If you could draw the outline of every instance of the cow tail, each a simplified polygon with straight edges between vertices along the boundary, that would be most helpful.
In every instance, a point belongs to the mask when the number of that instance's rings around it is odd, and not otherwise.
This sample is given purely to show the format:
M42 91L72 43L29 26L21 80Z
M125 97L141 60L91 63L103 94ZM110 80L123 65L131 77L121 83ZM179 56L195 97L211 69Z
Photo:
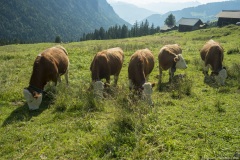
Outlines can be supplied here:
M58 45L54 47L61 49L62 49L67 56L68 56L68 53L66 49L60 45Z
M63 50L66 55L68 56L68 53L65 48L62 47Z
M90 69L92 73L92 80L99 80L99 66L98 68L99 64L98 58L94 57L94 59L91 65Z

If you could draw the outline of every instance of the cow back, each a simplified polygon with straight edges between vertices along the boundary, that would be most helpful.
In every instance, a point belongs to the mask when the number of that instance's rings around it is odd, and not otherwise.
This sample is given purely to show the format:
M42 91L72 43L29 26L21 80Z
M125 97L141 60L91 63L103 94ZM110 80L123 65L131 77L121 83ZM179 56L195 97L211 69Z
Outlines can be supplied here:
M30 85L33 85L41 89L43 89L47 82L52 81L57 82L57 80L58 76L63 74L67 71L69 63L69 60L67 55L63 49L56 47L52 47L39 54L35 60L33 67L33 70L32 75L30 81Z
M177 62L174 62L174 58L177 56L175 55L182 54L182 50L179 45L175 44L171 45L166 45L162 47L160 51L158 57L159 65L159 67L160 65L163 70L166 70L172 67Z
M50 48L48 52L45 53L47 61L49 59L52 63L52 59L54 61L58 69L58 73L61 75L65 73L68 68L69 63L68 54L64 48L62 47L52 47L54 48Z
M144 50L139 50L134 53L131 57L129 64L128 71L128 77L136 87L140 87L144 84L146 80L146 76L148 76L152 71L154 67L154 59L153 55L149 49L142 49Z
M124 59L123 50L118 47L116 48L112 48L105 51L108 62L109 69L110 73L110 75L114 75L120 72L120 70L121 70Z
M223 49L220 44L212 40L211 40L207 42L200 51L200 55L202 60L204 61L206 66L209 65L211 65L213 72L218 72L218 70L222 69L222 63L224 55L223 54Z
M124 58L124 56L123 52L121 48L117 47L118 48L113 48L99 52L96 54L91 64L90 71L91 69L92 75L92 80L99 80L103 78L105 78L111 75L119 74L121 70Z

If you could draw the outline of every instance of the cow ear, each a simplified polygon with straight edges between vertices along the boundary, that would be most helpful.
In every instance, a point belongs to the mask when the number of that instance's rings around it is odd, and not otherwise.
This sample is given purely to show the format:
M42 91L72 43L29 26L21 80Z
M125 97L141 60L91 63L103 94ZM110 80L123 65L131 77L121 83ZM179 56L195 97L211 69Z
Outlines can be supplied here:
M110 86L110 84L108 83L104 83L104 88L109 88Z
M180 60L179 56L178 55L174 58L174 62L176 62Z
M33 94L33 98L34 98L38 99L41 95L42 94L34 91Z
M155 83L153 83L151 84L152 88L155 86Z

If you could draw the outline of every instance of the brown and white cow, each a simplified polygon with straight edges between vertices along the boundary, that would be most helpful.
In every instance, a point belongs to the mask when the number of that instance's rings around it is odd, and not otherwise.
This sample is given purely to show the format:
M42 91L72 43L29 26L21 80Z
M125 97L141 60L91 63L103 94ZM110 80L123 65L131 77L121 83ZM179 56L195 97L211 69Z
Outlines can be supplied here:
M202 48L200 51L200 55L202 60L204 61L204 65L203 72L206 77L207 77L209 68L211 67L212 71L211 75L214 76L215 79L218 84L224 85L225 81L225 80L227 77L227 72L225 68L224 68L222 64L224 56L223 52L224 52L222 47L219 43L214 41L215 40L209 40Z
M90 67L92 80L92 84L94 91L94 95L98 98L103 98L103 91L105 84L100 80L105 78L107 84L110 84L110 76L113 75L114 75L114 86L118 85L117 84L118 79L123 63L124 59L124 55L123 50L119 47L115 47L117 48L111 48L97 53L94 58L92 62Z
M154 57L150 50L146 48L147 49L138 50L132 55L129 63L128 70L129 86L130 90L134 89L136 91L142 93L142 98L146 99L149 105L153 105L153 103L151 98L152 90L152 86L153 88L155 84L153 83L152 85L150 82L146 82L148 81L148 78L154 67Z
M26 100L28 104L30 110L34 110L39 109L39 107L42 101L42 96L44 88L44 87L47 83L47 82L51 81L55 82L55 86L57 83L57 81L61 82L60 76L64 74L65 76L66 82L68 85L68 71L69 63L68 54L66 50L66 49L61 46L54 46L56 47L49 48L44 51L37 56L34 63L33 68L32 74L30 80L28 88L24 88L23 93Z
M177 68L182 69L186 69L187 67L187 65L182 55L182 51L181 47L177 44L169 44L171 45L166 45L162 47L160 51L158 56L159 68L159 81L161 84L162 78L162 71L164 70L168 70L169 68L169 81L172 81L172 79Z

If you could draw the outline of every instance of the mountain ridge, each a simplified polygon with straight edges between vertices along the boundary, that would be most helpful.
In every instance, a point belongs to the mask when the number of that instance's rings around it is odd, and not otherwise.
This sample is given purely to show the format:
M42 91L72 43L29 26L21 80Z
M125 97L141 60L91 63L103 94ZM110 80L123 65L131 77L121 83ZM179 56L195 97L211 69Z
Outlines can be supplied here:
M0 11L0 19L1 23L0 28L1 31L0 36L0 40L9 41L13 40L22 42L26 43L43 42L47 42L54 41L56 36L60 36L63 41L78 41L83 33L95 31L93 30L100 27L108 28L116 24L121 25L125 24L129 26L131 25L119 17L114 11L112 7L108 4L106 0L87 0L89 1L81 0L50 0L52 1L44 0L27 0L23 1L13 0L1 0L0 5L3 7Z
M212 21L216 20L218 18L214 17L220 12L223 10L240 10L240 0L230 0L232 1L215 2L204 4L194 7L185 8L181 10L174 11L170 11L162 15L160 14L155 14L148 17L142 20L143 22L147 19L150 24L152 24L152 23L156 26L160 26L160 27L164 25L164 22L168 15L173 14L175 17L176 21L180 20L182 17L189 18L198 18L202 20L203 22Z
M186 8L193 7L200 5L201 5L201 3L197 1L191 1L189 2L158 2L146 4L145 8L146 8L153 11L160 13L160 14L164 14L170 11L179 10Z

